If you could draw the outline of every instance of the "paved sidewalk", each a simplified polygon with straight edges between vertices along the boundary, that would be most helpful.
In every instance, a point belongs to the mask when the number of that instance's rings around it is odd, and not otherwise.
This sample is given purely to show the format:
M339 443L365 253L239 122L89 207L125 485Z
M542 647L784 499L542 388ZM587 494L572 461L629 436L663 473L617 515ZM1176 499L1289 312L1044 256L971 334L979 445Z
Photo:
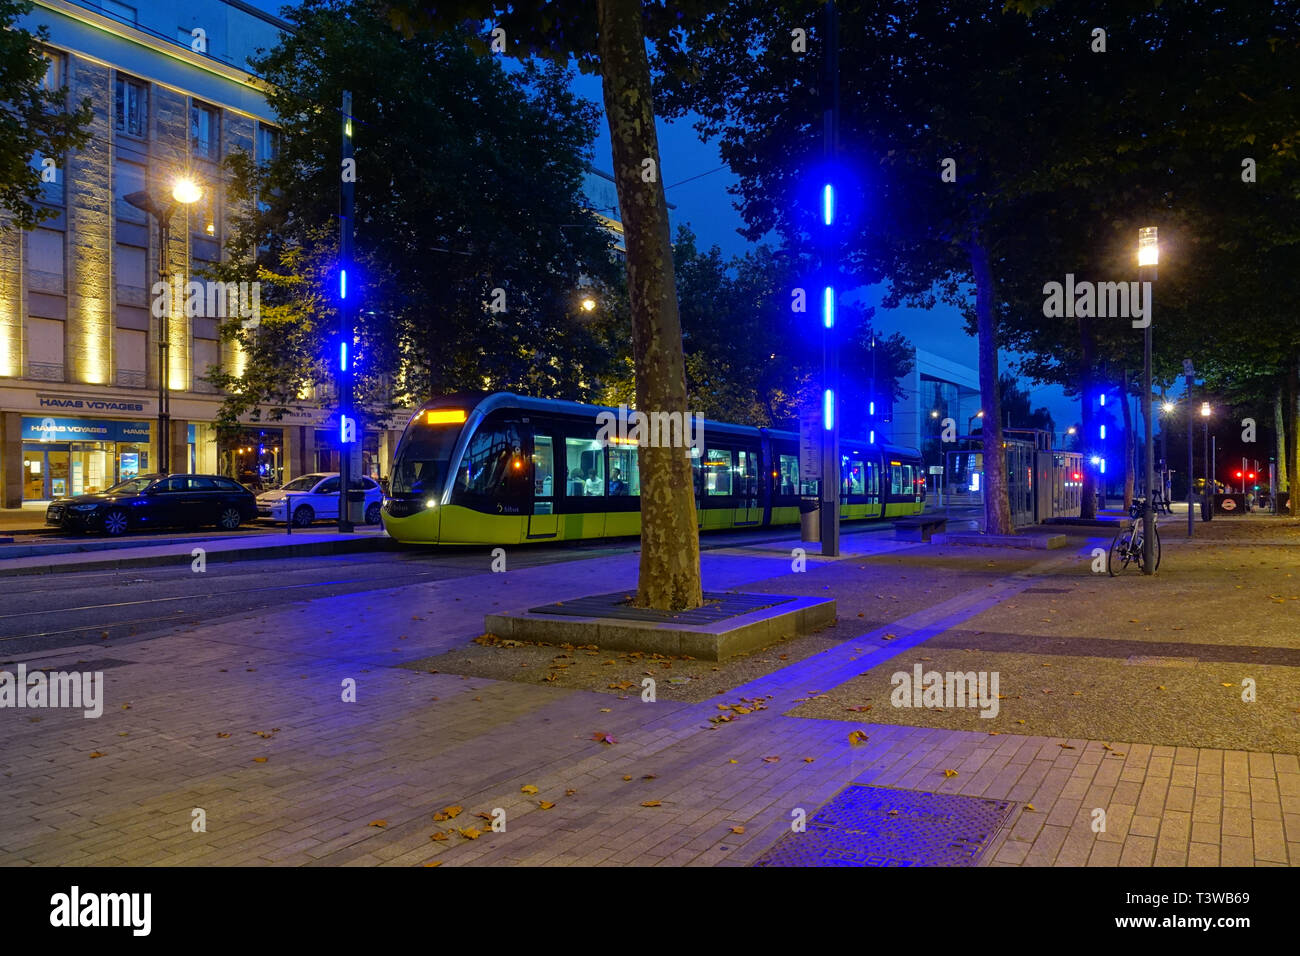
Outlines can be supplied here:
M765 708L715 725L716 703L643 702L634 690L622 696L395 667L461 646L481 631L483 612L610 591L635 582L636 555L526 568L477 576L288 605L134 644L96 645L38 660L42 666L102 669L108 692L103 718L85 721L79 712L0 710L0 862L10 864L416 865L431 862L454 864L747 865L788 832L793 809L814 810L851 781L1014 801L1016 813L984 860L989 865L1280 865L1300 863L1300 771L1296 755L935 728L919 710L915 726L789 716L792 709L977 618L993 619L1033 587L1081 571L1093 542L1076 537L1068 550L1024 562L1009 574L987 549L936 548L862 536L838 563L809 556L807 574L791 576L789 550L778 543L705 552L702 564L709 589L843 588L840 625L850 629L849 599L889 607L890 589L936 566L983 577L936 601L921 601L825 651L734 689L718 701L766 697ZM1166 560L1210 560L1217 554L1170 542ZM503 808L507 831L495 834L482 818ZM1107 829L1092 831L1093 809L1106 809ZM356 703L341 700L348 680L356 681ZM204 833L191 827L199 807L207 819ZM455 818L435 822L433 815L457 806ZM864 744L849 743L855 728L868 735Z

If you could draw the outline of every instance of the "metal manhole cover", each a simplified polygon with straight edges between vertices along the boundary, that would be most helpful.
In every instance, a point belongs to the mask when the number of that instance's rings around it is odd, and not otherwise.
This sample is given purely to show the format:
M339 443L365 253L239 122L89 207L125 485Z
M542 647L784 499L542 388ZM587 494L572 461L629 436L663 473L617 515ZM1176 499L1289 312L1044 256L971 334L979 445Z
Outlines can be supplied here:
M1015 808L1014 802L957 795L900 790L854 784L844 789L810 817L806 833L789 833L755 862L754 866L976 866Z

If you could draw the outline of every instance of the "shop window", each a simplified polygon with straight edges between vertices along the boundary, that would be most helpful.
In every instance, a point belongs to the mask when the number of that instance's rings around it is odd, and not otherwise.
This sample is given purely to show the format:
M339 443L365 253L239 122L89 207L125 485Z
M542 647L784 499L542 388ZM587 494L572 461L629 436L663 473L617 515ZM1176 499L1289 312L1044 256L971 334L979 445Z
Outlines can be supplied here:
M609 494L615 497L640 495L639 472L639 448L635 446L615 446L608 448L607 453L609 457Z
M726 496L732 494L733 454L731 450L709 448L706 453L705 468L705 489L707 494L711 496Z
M598 496L603 497L606 493L604 451L600 443L590 439L567 438L565 442L567 477L567 494L571 497L587 497Z

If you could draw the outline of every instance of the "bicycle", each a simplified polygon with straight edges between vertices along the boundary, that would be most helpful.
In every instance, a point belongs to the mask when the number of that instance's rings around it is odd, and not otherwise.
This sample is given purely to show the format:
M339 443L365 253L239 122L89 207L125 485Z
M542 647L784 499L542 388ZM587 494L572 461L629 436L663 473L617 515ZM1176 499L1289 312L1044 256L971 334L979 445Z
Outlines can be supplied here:
M1129 512L1132 523L1116 535L1111 544L1108 555L1107 568L1110 576L1114 576L1127 569L1130 563L1135 563L1140 570L1143 566L1144 527L1143 510L1146 502L1140 498L1133 501ZM1157 513L1153 512L1152 534L1153 538L1153 574L1159 567L1161 552Z

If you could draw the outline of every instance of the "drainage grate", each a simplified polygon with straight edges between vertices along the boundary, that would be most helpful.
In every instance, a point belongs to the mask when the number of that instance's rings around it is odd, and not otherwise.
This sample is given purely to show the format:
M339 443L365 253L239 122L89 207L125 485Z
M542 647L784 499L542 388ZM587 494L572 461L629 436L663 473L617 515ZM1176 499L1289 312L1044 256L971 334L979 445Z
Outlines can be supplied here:
M793 597L715 592L703 593L706 604L699 608L674 613L660 610L633 607L629 604L633 596L627 592L616 593L582 598L560 603L531 608L529 612L567 616L594 617L648 622L704 625L793 601Z
M806 833L789 833L755 862L754 866L976 866L1015 808L1015 803L974 797L857 785L849 785L809 819Z

